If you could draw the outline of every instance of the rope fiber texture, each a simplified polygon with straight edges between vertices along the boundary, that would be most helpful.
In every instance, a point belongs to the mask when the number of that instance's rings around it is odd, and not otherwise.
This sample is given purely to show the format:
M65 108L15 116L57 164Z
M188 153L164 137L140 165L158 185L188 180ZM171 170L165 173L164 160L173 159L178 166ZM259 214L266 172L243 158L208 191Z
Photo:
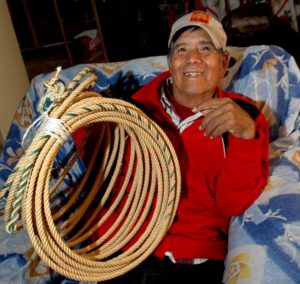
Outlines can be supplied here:
M60 122L50 129L39 128L28 147L1 190L1 196L7 196L5 204L4 217L7 231L13 234L24 227L38 256L53 270L69 278L80 281L104 281L120 276L137 266L154 251L172 224L178 205L181 187L181 180L179 164L174 149L168 138L155 122L146 116L140 109L125 101L112 98L105 98L92 90L96 83L97 77L93 68L87 67L77 74L67 87L65 91L48 109L46 119ZM53 179L53 165L56 155L69 136L80 128L92 129L97 125L97 139L90 139L93 129L86 140L93 140L92 154L86 168L86 172L76 187L66 188L69 194L63 204L56 205L59 186L79 156L80 149L70 158L68 164L60 172L59 178ZM124 153L130 148L127 169L119 191L115 190L120 171L123 167ZM99 235L99 229L119 206L123 209L110 227ZM63 129L63 137L54 130L58 127ZM80 148L84 149L90 143L84 142ZM43 124L49 127L49 123Z

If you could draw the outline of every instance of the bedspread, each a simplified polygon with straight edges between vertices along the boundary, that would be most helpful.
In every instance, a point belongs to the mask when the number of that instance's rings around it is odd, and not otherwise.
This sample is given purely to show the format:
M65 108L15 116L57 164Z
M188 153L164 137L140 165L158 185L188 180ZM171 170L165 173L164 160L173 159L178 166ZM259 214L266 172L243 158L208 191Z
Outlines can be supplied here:
M263 284L267 283L278 284L300 283L300 114L300 72L293 57L277 46L251 46L246 48L229 47L231 58L227 74L222 82L221 87L243 94L253 99L264 113L270 123L270 180L263 192L253 205L243 215L232 218L229 235L229 247L224 278L225 284ZM52 271L36 259L25 229L13 235L7 234L1 216L0 221L0 283L79 283ZM168 68L166 55L142 58L121 62L89 64L95 68L98 78L95 90L114 97L128 98L140 87ZM44 82L53 77L54 72L47 74L40 74L33 79L26 94L20 103L13 120L0 157L0 189L14 168L22 153L22 137L32 122L40 116L39 101L45 91ZM60 186L60 199L64 200L64 187L71 185L84 174L85 168L78 160ZM81 64L61 71L60 79L66 84L88 64ZM56 158L57 164L62 163L68 158L74 146L70 138L68 142L63 146ZM1 209L6 201L4 197L0 202Z

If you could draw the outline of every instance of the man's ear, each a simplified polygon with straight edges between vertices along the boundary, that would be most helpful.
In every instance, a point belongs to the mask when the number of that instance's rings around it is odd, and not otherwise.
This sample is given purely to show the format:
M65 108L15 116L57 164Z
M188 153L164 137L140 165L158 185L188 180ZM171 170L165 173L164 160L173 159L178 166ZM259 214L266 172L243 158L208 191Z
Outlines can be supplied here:
M167 61L168 67L170 70L170 65L171 55L171 51L169 51L167 57Z
M230 57L230 55L228 51L225 51L223 55L223 71L224 69L223 73L223 77L224 77L227 71L228 66Z

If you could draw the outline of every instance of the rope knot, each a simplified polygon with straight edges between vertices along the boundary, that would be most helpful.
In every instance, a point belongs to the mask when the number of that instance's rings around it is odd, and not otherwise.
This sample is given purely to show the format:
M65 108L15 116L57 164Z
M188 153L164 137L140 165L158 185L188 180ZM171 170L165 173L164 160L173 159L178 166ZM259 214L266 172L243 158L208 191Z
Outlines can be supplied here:
M65 85L59 78L59 74L62 69L60 65L59 67L57 67L55 75L49 80L44 82L44 85L46 88L45 94L43 96L40 100L38 107L38 111L41 113L49 110L52 105L62 96L65 91Z

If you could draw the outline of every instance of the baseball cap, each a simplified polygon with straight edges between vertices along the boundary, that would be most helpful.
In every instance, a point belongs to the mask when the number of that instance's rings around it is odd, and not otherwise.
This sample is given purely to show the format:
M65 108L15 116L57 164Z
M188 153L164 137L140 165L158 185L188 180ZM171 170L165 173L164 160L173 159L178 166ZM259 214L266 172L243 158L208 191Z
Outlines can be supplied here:
M174 22L171 31L168 42L168 47L170 48L173 37L179 30L185 27L192 26L198 26L204 29L210 36L214 45L218 49L223 49L224 52L226 48L227 36L222 25L218 20L206 12L204 11L194 11L190 13L183 16Z

